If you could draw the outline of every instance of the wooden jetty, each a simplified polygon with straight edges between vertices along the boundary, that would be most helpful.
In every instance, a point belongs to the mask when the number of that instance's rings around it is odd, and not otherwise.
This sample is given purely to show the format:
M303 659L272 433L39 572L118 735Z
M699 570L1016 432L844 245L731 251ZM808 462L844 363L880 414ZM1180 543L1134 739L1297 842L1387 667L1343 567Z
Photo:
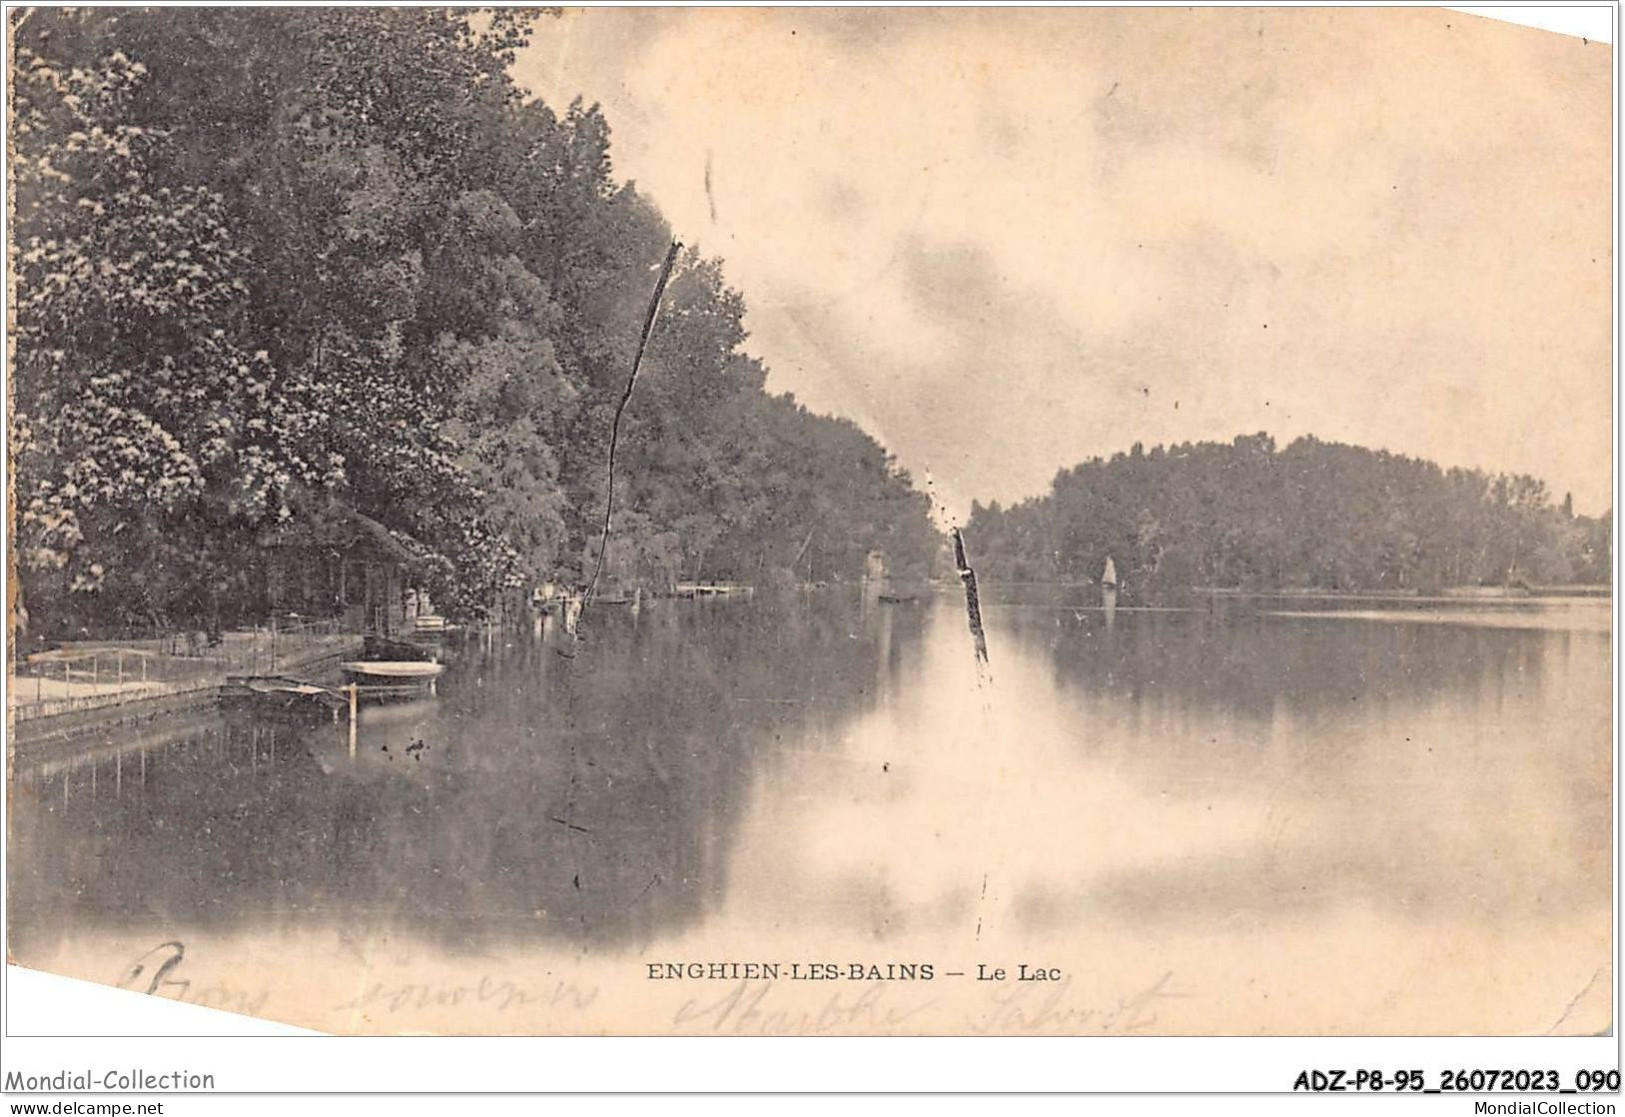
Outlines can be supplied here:
M673 588L673 595L682 598L694 598L712 596L727 596L734 595L750 597L754 594L754 586L726 583L677 583Z

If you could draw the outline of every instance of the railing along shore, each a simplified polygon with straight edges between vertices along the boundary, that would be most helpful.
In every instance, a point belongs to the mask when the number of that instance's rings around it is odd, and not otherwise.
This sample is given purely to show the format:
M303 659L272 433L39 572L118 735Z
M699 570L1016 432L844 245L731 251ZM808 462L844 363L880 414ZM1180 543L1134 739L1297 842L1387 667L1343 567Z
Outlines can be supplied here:
M276 621L264 626L224 632L214 641L176 634L141 639L73 641L15 659L8 687L11 713L19 721L218 686L230 675L274 675L340 650L360 638L344 629L342 620Z

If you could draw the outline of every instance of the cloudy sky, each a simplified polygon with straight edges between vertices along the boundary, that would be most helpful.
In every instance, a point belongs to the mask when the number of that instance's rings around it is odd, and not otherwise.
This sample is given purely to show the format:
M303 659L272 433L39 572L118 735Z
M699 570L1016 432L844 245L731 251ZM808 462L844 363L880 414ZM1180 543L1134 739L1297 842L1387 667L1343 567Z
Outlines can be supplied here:
M770 387L863 424L961 516L973 497L1007 502L1042 492L1058 468L1131 447L1268 430L1282 443L1303 433L1467 465L1537 474L1588 513L1611 506L1610 46L1439 10L677 10L589 9L543 21L515 76L549 102L600 101L613 129L616 170L655 198L683 240L721 258L749 305L750 348L771 367Z

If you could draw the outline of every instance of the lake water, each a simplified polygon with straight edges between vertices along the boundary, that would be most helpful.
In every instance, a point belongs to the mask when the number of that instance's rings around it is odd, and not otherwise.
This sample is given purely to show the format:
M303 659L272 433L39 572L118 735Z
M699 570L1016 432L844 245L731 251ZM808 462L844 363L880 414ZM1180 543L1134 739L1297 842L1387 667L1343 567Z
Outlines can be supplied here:
M1057 600L1005 604L988 592L989 677L979 680L961 601L951 595L891 606L828 593L589 610L581 645L529 630L456 644L436 698L363 709L352 758L345 723L234 712L117 736L17 766L11 803L10 948L18 964L334 1031L625 1032L1477 1033L1594 1031L1609 1026L1611 815L1609 612L1603 601L1411 609L1227 602L1188 611L1100 611ZM648 968L720 961L777 964L778 978L651 979ZM1019 965L1056 972L1054 982L1015 982ZM816 963L844 980L801 981Z

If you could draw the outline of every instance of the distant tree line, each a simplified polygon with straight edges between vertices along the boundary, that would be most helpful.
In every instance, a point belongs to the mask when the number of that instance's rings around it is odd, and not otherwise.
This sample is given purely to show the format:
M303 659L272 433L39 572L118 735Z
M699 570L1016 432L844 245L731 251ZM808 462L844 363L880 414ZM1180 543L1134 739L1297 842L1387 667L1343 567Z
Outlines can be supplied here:
M186 623L250 592L244 581L266 554L321 556L355 521L413 558L416 575L450 611L470 614L543 581L580 585L596 554L609 430L670 229L648 199L613 174L608 126L597 108L529 100L507 73L536 16L510 10L192 8L14 12L13 556L30 612L111 624L140 617ZM856 579L876 548L900 571L927 571L939 544L926 497L864 431L765 391L766 369L745 351L744 303L714 260L688 249L678 261L619 445L617 515L606 574L619 581Z
M1144 596L1193 587L1253 589L1423 590L1454 586L1579 583L1606 584L1611 581L1611 512L1595 519L1574 514L1570 497L1555 505L1541 480L1441 466L1414 458L1304 437L1279 451L1272 437L1262 433L1223 443L1186 443L1094 458L1056 474L1048 494L1008 507L974 504L965 533L981 577L1008 581L1097 580L1109 555L1127 592Z

